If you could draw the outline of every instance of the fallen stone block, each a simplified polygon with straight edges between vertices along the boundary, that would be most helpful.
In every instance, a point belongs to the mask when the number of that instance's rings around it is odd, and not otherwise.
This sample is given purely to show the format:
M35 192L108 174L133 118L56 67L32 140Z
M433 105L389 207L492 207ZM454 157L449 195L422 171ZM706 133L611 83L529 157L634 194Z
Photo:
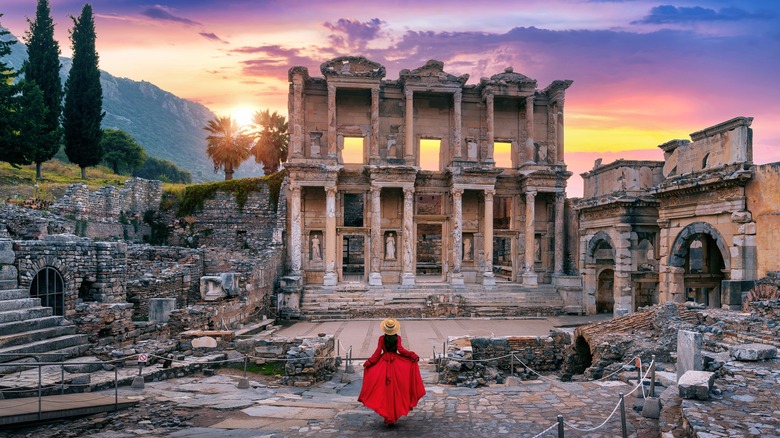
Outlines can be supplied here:
M713 385L715 377L715 374L711 372L690 370L684 373L678 382L679 394L682 399L687 399L709 400L709 392Z
M752 343L754 344L747 344L734 346L730 348L729 354L734 360L741 361L755 361L772 359L777 356L777 348L771 345Z

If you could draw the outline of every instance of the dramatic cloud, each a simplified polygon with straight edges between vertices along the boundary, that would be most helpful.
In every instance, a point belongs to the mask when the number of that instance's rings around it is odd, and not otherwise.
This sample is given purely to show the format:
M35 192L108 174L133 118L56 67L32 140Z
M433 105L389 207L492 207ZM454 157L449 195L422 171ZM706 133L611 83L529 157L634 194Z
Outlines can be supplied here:
M214 33L206 32L199 32L199 35L209 40L219 42L225 44L229 43L228 42L222 39L215 34Z
M750 13L742 9L731 7L717 10L697 6L693 7L677 7L670 5L661 5L651 9L649 14L640 20L634 21L630 24L671 24L682 23L736 21L748 19L765 19L772 18L772 15Z
M197 22L186 18L176 16L171 13L170 9L160 5L155 5L148 8L141 12L142 15L156 20L166 21L170 21L184 24L189 25L201 25Z
M242 71L244 75L260 77L265 77L286 78L289 68L293 66L305 66L309 68L319 65L322 60L315 60L307 56L302 55L300 49L289 49L276 45L267 45L263 46L247 46L234 49L229 52L234 53L256 55L255 59L244 60L240 63L243 65ZM315 74L319 74L318 70Z
M381 36L382 34L382 26L387 23L377 18L364 22L353 19L345 19L341 18L335 23L327 22L322 25L333 32L329 37L332 46L347 49L352 49L363 50L369 42Z

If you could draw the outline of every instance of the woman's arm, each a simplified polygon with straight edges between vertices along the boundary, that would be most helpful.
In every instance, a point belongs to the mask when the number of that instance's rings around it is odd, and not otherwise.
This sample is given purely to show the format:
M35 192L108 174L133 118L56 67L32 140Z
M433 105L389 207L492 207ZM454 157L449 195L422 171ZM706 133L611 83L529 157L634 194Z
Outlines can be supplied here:
M415 362L419 362L419 356L415 353L413 351L407 350L402 346L402 340L400 335L398 336L398 340L397 349L399 354L403 357L409 358L411 360Z
M366 360L363 365L365 369L377 363L382 353L384 345L383 340L383 336L380 336L377 347L375 351L371 357Z

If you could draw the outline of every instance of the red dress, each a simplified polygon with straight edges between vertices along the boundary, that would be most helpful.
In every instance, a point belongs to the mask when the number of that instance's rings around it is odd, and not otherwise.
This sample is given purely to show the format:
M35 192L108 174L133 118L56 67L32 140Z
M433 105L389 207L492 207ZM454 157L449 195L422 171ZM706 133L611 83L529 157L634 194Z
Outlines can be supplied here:
M397 353L384 351L384 334L379 339L376 351L364 364L365 369L361 391L358 400L384 418L386 423L391 424L395 423L398 418L405 415L416 406L418 402L426 393L422 380L418 364L419 358L417 354L402 347L401 339L398 335Z

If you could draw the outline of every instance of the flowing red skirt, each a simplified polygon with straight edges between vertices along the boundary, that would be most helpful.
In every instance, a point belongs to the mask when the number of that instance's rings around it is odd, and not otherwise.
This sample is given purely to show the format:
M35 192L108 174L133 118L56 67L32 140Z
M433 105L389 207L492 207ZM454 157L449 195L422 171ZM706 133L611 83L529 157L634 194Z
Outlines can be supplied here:
M425 395L425 390L419 369L418 363L394 353L385 352L375 365L365 369L361 391L358 401L362 402L367 407L373 410L383 417L386 423L395 423L401 417L417 406L419 399Z

